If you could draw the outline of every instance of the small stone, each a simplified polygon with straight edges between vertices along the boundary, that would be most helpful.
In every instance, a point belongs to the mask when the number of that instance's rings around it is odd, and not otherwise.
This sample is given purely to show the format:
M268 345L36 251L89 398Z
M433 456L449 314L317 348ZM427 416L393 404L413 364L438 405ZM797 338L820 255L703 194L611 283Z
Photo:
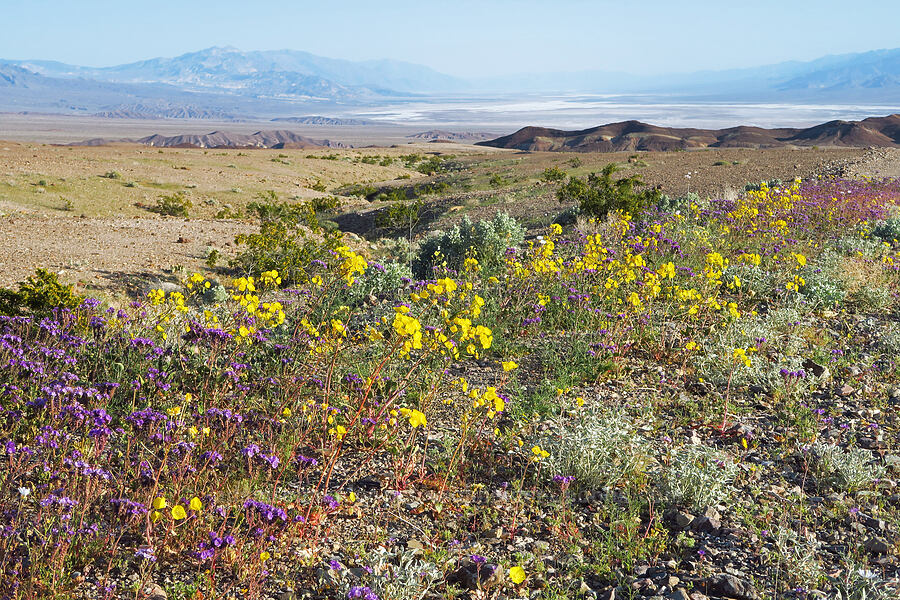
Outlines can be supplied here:
M425 546L424 543L416 539L411 539L407 541L407 548L413 550L425 550Z
M691 600L691 598L686 591L682 588L676 588L667 596L668 600Z
M712 576L706 580L706 591L715 595L719 595L738 600L755 600L758 596L751 583L747 581L730 574L722 573Z
M278 596L278 600L296 600L296 595L293 591L287 590L289 591L284 591L280 592Z
M890 550L890 546L883 539L876 537L870 537L865 543L865 549L872 554L888 554Z
M702 516L695 518L691 525L691 529L698 532L714 534L720 530L721 526L721 522L715 517Z
M167 595L164 589L158 584L153 583L147 585L144 589L145 597L149 600L167 600Z
M838 389L838 394L842 396L849 396L854 393L855 389L848 384L845 384Z
M616 589L614 586L605 590L600 591L597 595L597 600L616 600L617 596Z
M638 579L631 583L631 587L642 596L652 596L656 592L658 588L652 580L648 578L641 578L643 579Z
M695 519L694 515L681 511L675 511L670 514L670 520L677 530L686 530Z
M880 531L884 531L886 529L887 525L885 521L880 519L876 519L871 517L866 517L864 522L866 527Z
M496 565L488 563L477 563L467 559L460 562L460 566L454 571L449 574L446 579L448 583L461 585L469 590L481 589L499 582L503 580L503 570Z

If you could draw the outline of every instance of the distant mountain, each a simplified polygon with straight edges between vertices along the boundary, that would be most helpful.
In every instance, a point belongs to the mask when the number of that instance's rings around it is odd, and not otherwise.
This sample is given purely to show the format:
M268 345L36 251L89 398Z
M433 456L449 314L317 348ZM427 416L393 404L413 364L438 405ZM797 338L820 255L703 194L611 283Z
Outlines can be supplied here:
M606 94L667 94L701 100L758 102L764 101L889 102L900 108L900 48L857 53L827 56L808 62L792 61L749 68L674 73L643 76L611 71L589 71L511 75L480 80L476 83L482 90L565 93Z
M429 130L412 134L405 136L406 138L411 139L430 141L440 140L469 142L487 140L494 138L496 134L481 132L455 132L444 130Z
M780 129L768 129L744 126L718 130L661 127L636 121L625 121L577 131L567 131L535 127L526 127L510 135L477 144L486 146L533 151L611 152L622 151L663 151L702 148L757 148L799 146L860 146L900 147L900 113L888 116L867 118L861 121L833 121L805 129L784 128Z
M92 115L98 113L115 118L219 118L229 116L228 120L238 119L257 110L274 111L281 107L277 102L255 100L222 94L189 92L167 84L113 83L88 79L48 77L18 66L0 61L0 111L54 112L58 113Z
M242 121L247 119L239 115L218 110L206 109L197 106L170 104L166 103L152 104L135 103L115 106L95 113L91 116L106 118L141 119L204 119L222 121Z
M367 125L373 123L372 121L348 118L337 118L321 116L301 116L299 117L282 117L270 119L274 122L285 122L310 125L349 126Z
M41 60L0 61L0 110L73 113L118 118L199 118L234 120L250 115L262 118L293 118L299 111L330 110L336 105L367 106L440 100L444 101L469 100L488 102L524 93L549 94L617 94L619 103L644 102L670 103L674 101L711 102L846 104L885 104L900 110L900 49L830 56L807 62L794 61L751 68L644 76L611 72L538 73L467 81L445 75L424 66L394 60L356 61L333 59L293 50L244 52L230 47L216 47L169 58L158 58L110 67L95 68Z
M74 146L99 146L120 143L134 143L157 147L202 148L296 148L323 147L344 148L344 144L327 140L316 140L285 130L272 130L270 131L259 131L252 134L241 134L222 131L216 131L206 134L191 134L168 136L156 134L137 139L114 139L96 138L68 144Z
M461 81L423 66L399 61L381 60L358 62L320 57L307 52L289 50L244 52L232 47L213 47L171 58L159 58L103 68L91 68L50 61L15 61L16 65L46 76L62 78L88 78L96 80L130 83L164 83L196 91L212 91L241 94L251 94L274 97L287 95L344 100L358 99L375 96L400 96L412 93L425 93L460 89L464 85Z

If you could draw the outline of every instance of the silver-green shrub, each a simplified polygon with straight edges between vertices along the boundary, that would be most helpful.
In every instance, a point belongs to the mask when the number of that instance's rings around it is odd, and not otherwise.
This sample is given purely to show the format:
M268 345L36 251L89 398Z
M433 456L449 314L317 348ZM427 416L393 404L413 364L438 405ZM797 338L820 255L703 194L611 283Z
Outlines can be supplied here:
M594 490L617 485L643 471L650 459L647 450L649 442L635 431L634 427L625 416L588 412L573 423L560 423L555 434L541 440L541 447L549 452L548 464L552 475L574 476L579 486Z
M876 223L875 223L871 233L872 236L886 242L900 241L900 218L890 218Z
M730 381L734 385L757 385L767 389L777 389L783 382L781 370L800 371L804 360L803 351L808 343L797 331L796 325L802 318L798 310L789 306L772 310L765 314L747 315L712 334L706 339L696 363L699 375L714 384L725 384ZM764 348L765 352L750 352L751 364L750 368L733 358L735 348Z
M348 290L352 300L359 301L366 299L369 295L394 297L402 290L412 277L412 272L408 264L396 262L386 262L382 264L370 263L364 274L357 278L353 286Z
M731 281L734 275L740 280L742 289L747 292L758 298L763 298L767 297L780 287L783 289L783 285L779 285L779 282L771 271L766 270L756 265L744 263L737 263L728 266L723 275L724 280Z
M668 465L662 469L660 488L664 499L668 505L682 507L697 511L721 503L730 496L732 489L732 482L737 472L737 467L727 455L710 447L687 445L669 454Z
M493 220L474 223L465 215L460 223L444 232L439 232L429 237L421 244L413 265L413 273L420 278L431 278L435 266L444 266L449 269L460 270L465 259L470 256L478 260L482 268L489 272L503 264L504 256L507 249L519 246L524 240L525 229L506 213L500 213Z
M808 449L811 468L812 472L820 482L838 489L850 492L867 488L886 475L884 466L874 461L871 453L864 449L852 447L844 449L837 445L818 440Z
M435 564L418 556L414 551L401 549L388 550L381 546L366 555L366 563L370 570L359 583L367 586L381 599L420 600L428 596L436 584L443 580L443 573ZM347 593L351 589L351 585L346 583Z

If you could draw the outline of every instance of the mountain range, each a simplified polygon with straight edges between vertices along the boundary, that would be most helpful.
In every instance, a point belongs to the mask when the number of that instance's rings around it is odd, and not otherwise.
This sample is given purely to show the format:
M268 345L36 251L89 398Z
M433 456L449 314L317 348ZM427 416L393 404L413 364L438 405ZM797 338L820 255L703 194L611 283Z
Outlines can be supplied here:
M465 97L489 99L521 93L556 94L653 94L692 101L859 103L897 103L900 98L900 48L830 56L807 62L794 61L752 68L645 76L599 71L564 73L541 73L467 80L443 74L425 66L394 60L352 61L328 58L293 50L245 52L231 47L214 47L170 58L158 58L108 67L87 67L46 60L0 60L0 111L41 111L132 118L205 118L226 119L287 117L297 114L298 107L320 106L341 107Z
M316 140L285 130L266 130L248 134L244 134L222 131L214 131L207 134L186 134L171 136L155 134L137 139L123 138L117 139L95 138L69 144L71 146L102 146L119 143L140 144L155 147L198 148L270 148L274 149L322 147L345 148L344 144L327 140Z
M510 135L487 141L478 142L479 145L528 151L610 152L623 151L665 151L704 148L764 148L798 146L809 146L900 147L900 113L884 117L873 117L858 121L845 121L837 120L802 129L790 128L769 129L743 126L717 130L661 127L636 121L614 123L577 131L568 131L536 127L525 127Z

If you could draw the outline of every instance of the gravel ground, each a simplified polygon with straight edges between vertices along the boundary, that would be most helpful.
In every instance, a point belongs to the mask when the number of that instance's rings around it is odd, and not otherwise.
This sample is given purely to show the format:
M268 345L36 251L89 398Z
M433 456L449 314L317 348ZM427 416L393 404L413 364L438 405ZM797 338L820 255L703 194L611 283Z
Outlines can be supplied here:
M0 286L9 286L23 279L39 266L59 273L65 281L78 282L83 291L100 292L140 292L149 284L167 277L162 271L182 264L188 269L199 269L204 260L206 247L214 247L226 255L235 235L253 228L249 224L219 220L195 220L152 218L86 218L42 216L24 213L0 217Z

